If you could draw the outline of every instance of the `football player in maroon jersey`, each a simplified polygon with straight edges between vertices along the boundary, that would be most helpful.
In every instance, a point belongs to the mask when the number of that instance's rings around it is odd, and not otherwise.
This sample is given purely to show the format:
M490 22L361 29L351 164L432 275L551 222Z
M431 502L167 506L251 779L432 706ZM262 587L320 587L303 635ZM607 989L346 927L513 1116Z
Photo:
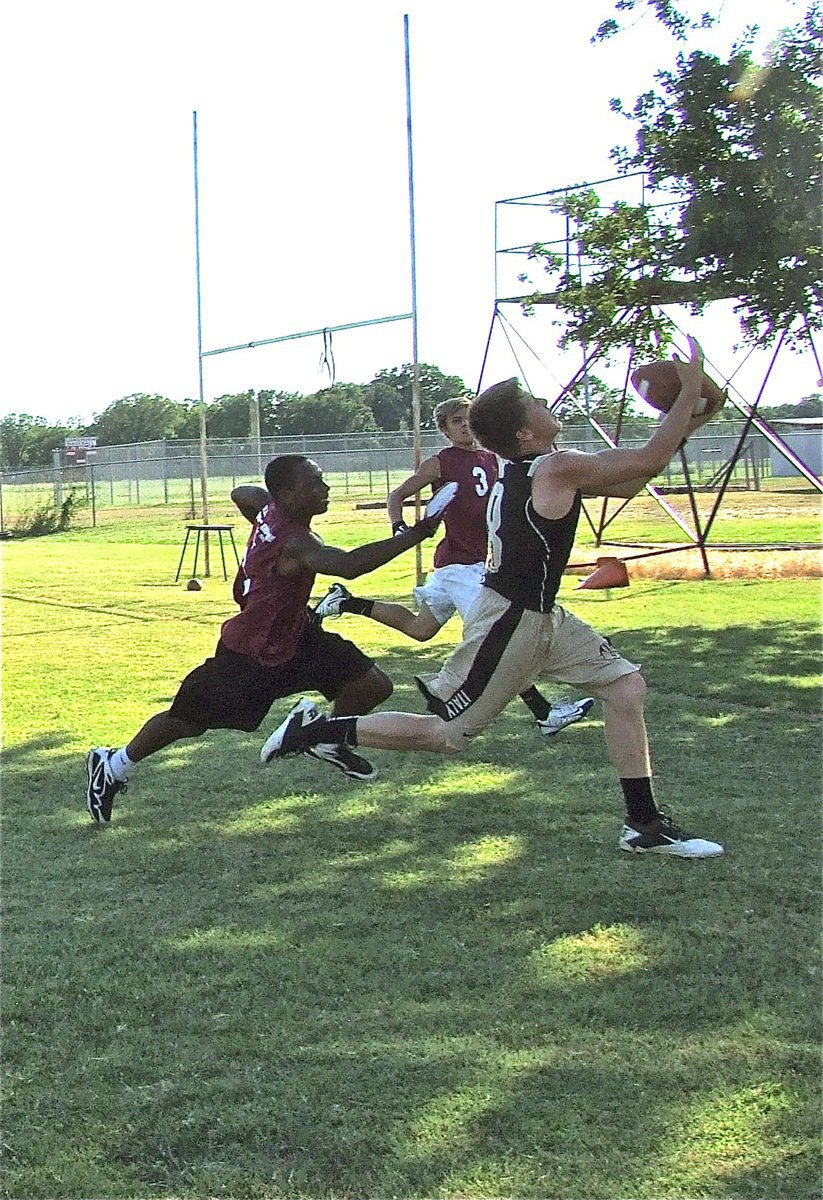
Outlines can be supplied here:
M407 529L403 516L403 502L429 485L436 489L446 482L455 481L460 485L457 497L447 510L444 519L445 535L434 550L433 567L424 584L414 590L418 612L399 604L354 596L342 583L335 583L314 610L321 619L348 613L361 614L422 642L431 639L456 611L464 621L470 608L480 594L486 566L487 544L486 510L491 490L498 477L498 459L494 453L480 448L469 425L469 398L457 397L439 403L434 410L435 422L450 444L425 460L418 470L396 487L388 497L388 515L395 535ZM550 737L583 718L594 703L593 698L551 704L533 684L521 694L543 734Z
M265 472L264 506L256 514L234 592L241 610L224 622L215 654L184 678L170 708L150 718L127 745L118 750L97 747L87 754L87 809L97 824L109 823L115 794L125 790L127 778L139 762L180 739L201 737L207 729L227 728L251 731L259 727L275 699L312 689L332 701L337 716L371 710L390 696L393 686L387 675L352 642L326 631L307 604L318 571L352 579L382 566L435 532L440 518L426 515L403 534L347 550L327 545L311 529L312 518L328 510L330 490L318 465L303 455L285 455L270 461ZM378 774L371 763L345 746L330 744L312 748L312 756L330 763L352 779L371 780Z

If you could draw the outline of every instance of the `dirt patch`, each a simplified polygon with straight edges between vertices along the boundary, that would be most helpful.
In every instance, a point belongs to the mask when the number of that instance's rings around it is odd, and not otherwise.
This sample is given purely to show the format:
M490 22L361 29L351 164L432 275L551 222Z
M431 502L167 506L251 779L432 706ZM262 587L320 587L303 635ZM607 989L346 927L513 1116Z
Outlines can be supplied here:
M823 578L823 552L818 549L791 550L735 551L714 550L708 547L707 554L711 577L717 579ZM699 550L688 548L673 553L634 558L629 553L612 555L624 560L630 579L700 579L705 577L703 562ZM569 572L583 578L593 573L594 567L572 567Z

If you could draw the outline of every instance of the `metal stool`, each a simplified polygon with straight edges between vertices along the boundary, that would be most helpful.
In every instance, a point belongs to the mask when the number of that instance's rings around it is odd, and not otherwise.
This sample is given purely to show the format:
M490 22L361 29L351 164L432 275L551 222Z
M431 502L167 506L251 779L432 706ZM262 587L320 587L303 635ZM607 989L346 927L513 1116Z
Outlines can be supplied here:
M205 533L214 532L218 534L224 579L227 580L227 575L223 541L223 533L228 534L238 567L239 559L233 535L233 525L225 524L188 524L176 576L175 582L179 581L189 540L192 533L196 533L193 571L191 577L196 577L201 535Z

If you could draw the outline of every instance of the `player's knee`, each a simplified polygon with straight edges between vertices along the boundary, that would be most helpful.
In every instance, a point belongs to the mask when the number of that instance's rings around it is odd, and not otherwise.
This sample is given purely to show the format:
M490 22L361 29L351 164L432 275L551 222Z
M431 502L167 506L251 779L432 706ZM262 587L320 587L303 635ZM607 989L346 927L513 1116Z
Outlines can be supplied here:
M382 703L392 695L394 689L392 681L386 674L381 671L377 670L369 682L370 686L370 691L374 697L373 706Z
M608 698L613 703L625 709L632 710L643 710L647 688L646 682L639 670L622 676L611 685Z
M383 671L373 666L364 676L350 682L338 692L335 698L335 706L339 706L343 712L352 712L363 713L368 712L389 698L393 691L392 681Z
M417 728L417 735L416 748L443 755L453 755L460 752L463 748L463 739L457 736L450 724L435 714L430 714L420 719Z
M442 729L441 733L442 741L442 748L441 753L452 756L462 753L467 748L468 740L462 733L453 727L450 723L441 721Z
M645 700L647 690L647 684L643 675L638 671L627 677L630 681L629 685L635 702L642 706Z
M407 630L410 636L419 642L426 642L432 639L442 626L435 621L432 615L426 611L422 611L413 620Z

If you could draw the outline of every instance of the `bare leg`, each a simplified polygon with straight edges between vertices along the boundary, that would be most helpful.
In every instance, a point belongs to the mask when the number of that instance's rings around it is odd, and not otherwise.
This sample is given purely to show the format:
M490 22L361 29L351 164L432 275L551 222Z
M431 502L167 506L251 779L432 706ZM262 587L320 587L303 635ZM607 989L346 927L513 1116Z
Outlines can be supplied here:
M372 666L367 673L347 683L338 693L334 701L331 716L338 717L356 715L369 712L392 695L393 687L390 678L376 666Z
M126 753L133 763L140 762L148 756L181 739L203 736L204 728L172 717L167 710L149 719L126 747Z
M419 715L400 712L382 712L358 718L356 728L358 746L382 749L394 749L410 751L424 751L447 754L457 752L447 741L447 724L435 715Z
M372 619L388 627L393 628L409 637L419 641L428 641L440 630L441 626L425 603L421 607L420 611L416 613L402 605L380 601L375 601L370 615Z
M619 778L638 778L651 776L650 755L644 717L644 703L646 683L638 671L617 680L599 691L604 703L604 723L609 756Z

